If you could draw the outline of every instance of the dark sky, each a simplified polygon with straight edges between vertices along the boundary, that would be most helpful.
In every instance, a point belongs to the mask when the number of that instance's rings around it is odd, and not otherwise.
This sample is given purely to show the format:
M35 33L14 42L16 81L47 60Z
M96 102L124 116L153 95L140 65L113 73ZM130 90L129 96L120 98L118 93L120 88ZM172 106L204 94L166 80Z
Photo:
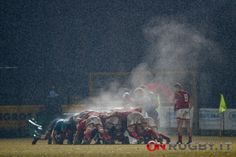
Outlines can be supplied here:
M235 103L236 93L233 87L236 87L235 79L236 75L235 63L236 57L235 53L236 49L235 40L236 42L236 5L234 0L161 0L72 0L68 1L40 0L1 0L0 5L0 66L15 66L19 68L10 70L0 69L1 87L1 92L6 103L10 103L14 100L6 100L6 97L16 97L13 102L28 103L43 103L43 99L51 86L55 85L62 95L80 95L83 97L88 95L88 77L90 72L99 72L130 71L142 61L147 44L143 34L143 28L152 18L159 17L180 17L197 28L204 30L207 37L215 42L220 48L226 59L221 66L207 65L203 71L207 73L211 73L217 87L215 90L224 92L231 103Z

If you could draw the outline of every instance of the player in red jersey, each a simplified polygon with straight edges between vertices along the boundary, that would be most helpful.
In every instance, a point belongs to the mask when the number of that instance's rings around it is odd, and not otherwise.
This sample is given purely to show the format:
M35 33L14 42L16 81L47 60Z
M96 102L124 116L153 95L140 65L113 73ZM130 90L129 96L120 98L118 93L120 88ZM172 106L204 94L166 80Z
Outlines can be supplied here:
M126 108L128 107L121 109L116 109L109 113L105 115L101 116L102 122L103 120L104 128L109 135L112 139L112 143L115 143L116 139L124 144L129 144L129 140L126 132L127 130L127 117L130 113L137 112L141 112L141 109L137 108Z
M91 115L93 116L89 116L87 120L86 118L86 128L84 132L84 139L83 144L90 144L92 139L94 139L97 144L99 144L101 139L104 144L110 143L111 139L107 132L104 129L102 121L99 115Z
M166 144L170 142L170 138L163 134L158 132L156 127L157 127L154 121L151 117L146 117L146 118L139 112L131 112L127 117L127 128L129 135L133 138L137 140L137 143L147 143L151 140L155 140L158 142L162 143L164 138L166 140ZM132 141L131 143L133 143Z
M75 135L74 134L74 139L73 144L81 144L83 141L84 136L84 132L86 129L86 119L95 112L93 111L85 111L81 112L78 116L77 119L76 130L77 128Z
M78 117L77 127L77 131L76 131L74 140L74 144L91 144L93 139L99 143L101 139L103 143L110 143L110 138L108 134L109 133L106 133L103 127L102 121L100 117L102 113L97 112L93 111L86 111L81 113L81 116Z
M189 93L184 90L182 85L178 83L174 85L175 89L176 89L174 97L175 107L174 107L175 109L177 121L178 137L177 145L178 144L182 144L182 135L183 123L185 120L187 127L189 139L187 143L188 144L190 144L192 141L192 137L190 129L190 97Z
M169 136L162 134L164 133L160 133L158 130L158 127L153 119L154 118L149 117L145 117L144 119L144 123L143 123L145 128L148 128L149 131L146 133L148 133L147 136L149 140L148 143L150 140L150 139L155 141L156 140L158 142L163 143L163 141L164 139L166 143L169 144L170 142L170 137L167 137ZM151 136L153 137L149 138L151 134Z

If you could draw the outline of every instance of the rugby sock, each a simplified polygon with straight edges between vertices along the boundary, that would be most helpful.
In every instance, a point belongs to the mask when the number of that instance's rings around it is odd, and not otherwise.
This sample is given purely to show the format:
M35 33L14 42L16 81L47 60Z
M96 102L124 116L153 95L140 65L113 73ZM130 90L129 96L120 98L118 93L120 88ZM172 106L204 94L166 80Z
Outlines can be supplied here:
M109 135L105 133L101 134L102 139L106 141L109 141L111 139Z
M178 141L182 143L182 136L180 135L178 135Z
M138 134L134 131L132 131L131 133L130 131L130 136L136 139L140 139L139 138Z
M188 140L187 144L191 144L192 142L192 136L189 136L189 140Z
M90 140L91 138L91 132L88 132L84 134L84 138L87 140Z
M192 141L192 136L189 136L189 141Z

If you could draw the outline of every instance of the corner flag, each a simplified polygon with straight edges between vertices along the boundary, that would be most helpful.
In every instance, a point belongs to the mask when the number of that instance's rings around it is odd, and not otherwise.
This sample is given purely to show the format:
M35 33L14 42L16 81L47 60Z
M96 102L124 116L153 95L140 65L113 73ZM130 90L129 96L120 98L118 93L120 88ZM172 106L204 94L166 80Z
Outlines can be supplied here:
M223 94L221 94L221 98L220 102L219 111L220 113L225 112L227 108L226 105Z

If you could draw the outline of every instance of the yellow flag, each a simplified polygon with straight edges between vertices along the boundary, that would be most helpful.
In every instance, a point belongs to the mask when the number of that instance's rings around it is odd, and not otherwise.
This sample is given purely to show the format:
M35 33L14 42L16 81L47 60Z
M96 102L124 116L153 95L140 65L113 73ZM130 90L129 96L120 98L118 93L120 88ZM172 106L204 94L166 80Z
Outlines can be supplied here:
M220 113L225 112L227 108L226 105L223 94L221 94L221 98L220 102L219 111Z

